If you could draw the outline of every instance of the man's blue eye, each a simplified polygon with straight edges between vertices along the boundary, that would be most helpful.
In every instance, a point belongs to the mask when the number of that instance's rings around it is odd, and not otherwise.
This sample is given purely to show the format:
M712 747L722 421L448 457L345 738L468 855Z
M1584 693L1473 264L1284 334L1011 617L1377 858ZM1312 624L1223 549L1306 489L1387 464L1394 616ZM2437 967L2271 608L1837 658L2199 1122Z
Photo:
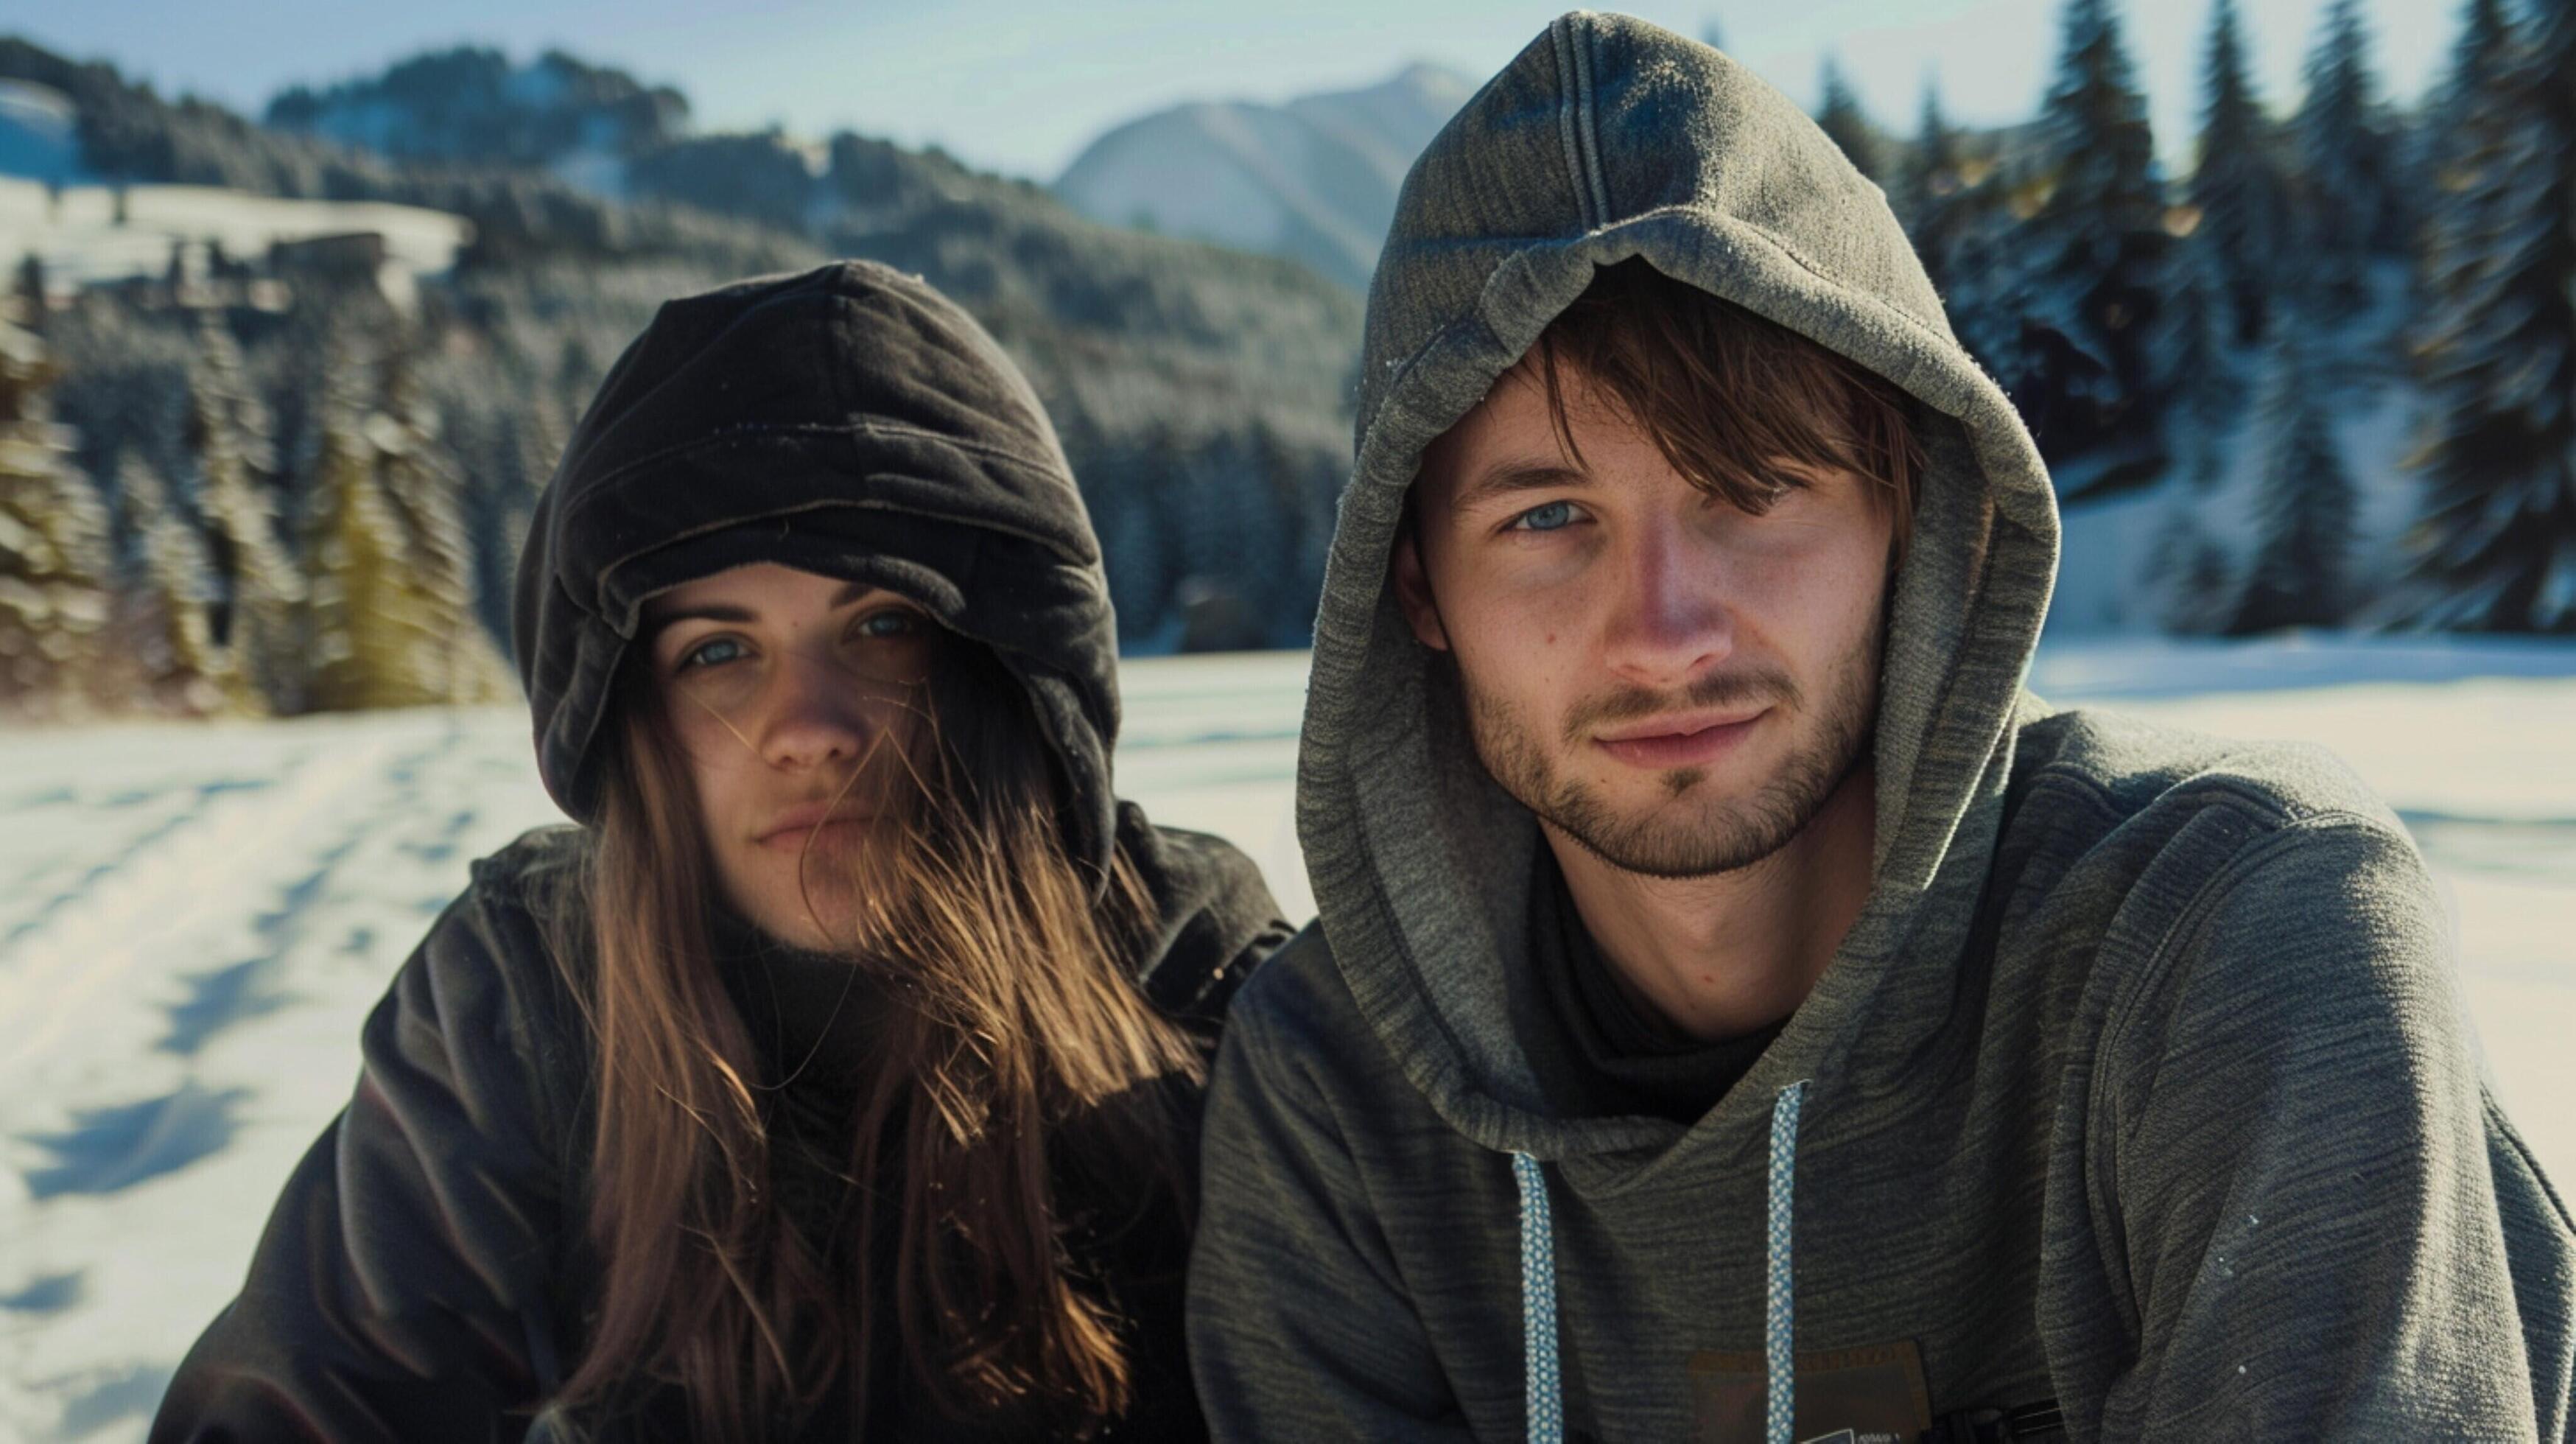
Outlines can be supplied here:
M1515 519L1514 528L1542 532L1559 529L1571 523L1575 518L1573 503L1560 500L1531 509Z
M736 658L724 653L723 649L729 648L748 653L739 640L728 637L718 637L701 644L683 655L679 664L683 667L716 665Z

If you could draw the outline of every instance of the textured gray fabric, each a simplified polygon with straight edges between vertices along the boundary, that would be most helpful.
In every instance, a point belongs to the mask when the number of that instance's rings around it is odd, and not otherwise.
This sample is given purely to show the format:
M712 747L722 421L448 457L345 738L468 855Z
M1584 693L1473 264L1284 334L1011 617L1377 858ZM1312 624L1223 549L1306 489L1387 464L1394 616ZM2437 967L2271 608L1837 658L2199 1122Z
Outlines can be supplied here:
M1354 477L1343 500L1317 633L1299 776L1298 822L1321 918L1239 996L1213 1078L1192 1289L1193 1368L1223 1438L1520 1437L1525 1424L1514 1151L1546 1162L1553 1208L1568 1437L1720 1438L1709 1353L1762 1347L1764 1149L1774 1096L1809 1078L1798 1150L1796 1323L1800 1352L1915 1341L1935 1412L2060 1399L2073 1437L2569 1437L2576 1236L2477 1076L2438 905L2402 827L2346 770L2313 749L2240 746L2044 706L2021 686L2054 576L2058 528L2048 476L2006 398L1961 349L1886 203L1793 103L1715 51L1624 17L1560 18L1460 111L1409 177L1370 298ZM1482 773L1449 680L1412 638L1385 583L1390 544L1422 449L1477 401L1600 267L1632 257L1792 328L1896 381L1923 404L1931 464L1891 617L1876 748L1878 851L1870 900L1817 987L1753 1070L1697 1124L1552 1113L1524 932L1536 823Z

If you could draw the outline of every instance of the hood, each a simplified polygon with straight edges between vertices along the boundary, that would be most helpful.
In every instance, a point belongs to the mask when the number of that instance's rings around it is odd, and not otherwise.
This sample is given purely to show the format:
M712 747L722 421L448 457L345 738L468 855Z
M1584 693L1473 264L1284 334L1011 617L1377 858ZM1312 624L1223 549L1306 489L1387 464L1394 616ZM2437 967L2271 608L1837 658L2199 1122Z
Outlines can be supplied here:
M1482 397L1602 268L1631 258L1792 329L1891 380L1920 402L1927 459L1907 560L1894 583L1876 741L1875 885L1863 913L1805 1005L1711 1119L1762 1128L1787 1084L1810 1078L1817 1107L1902 1081L1897 1077L1960 1003L1958 963L1993 849L2025 674L2051 589L2059 534L2052 489L2035 447L2004 394L1962 348L1886 199L1791 100L1716 50L1624 16L1564 15L1466 103L1412 168L1369 297L1353 479L1342 501L1318 624L1299 766L1298 826L1324 931L1360 1009L1447 1123L1486 1146L1546 1160L1668 1145L1685 1130L1663 1119L1553 1117L1520 1025L1545 1006L1527 964L1527 878L1540 835L1534 817L1492 782L1476 759L1455 685L1411 635L1387 583L1390 548L1422 451Z
M538 502L516 575L514 649L531 708L541 779L556 802L578 822L596 821L603 718L647 598L693 579L761 560L880 586L913 600L951 630L989 646L1031 696L1068 790L1067 837L1075 855L1105 867L1116 835L1109 760L1118 724L1114 626L1099 550L1064 454L1029 385L988 334L921 279L854 261L790 277L758 279L667 303L611 369Z

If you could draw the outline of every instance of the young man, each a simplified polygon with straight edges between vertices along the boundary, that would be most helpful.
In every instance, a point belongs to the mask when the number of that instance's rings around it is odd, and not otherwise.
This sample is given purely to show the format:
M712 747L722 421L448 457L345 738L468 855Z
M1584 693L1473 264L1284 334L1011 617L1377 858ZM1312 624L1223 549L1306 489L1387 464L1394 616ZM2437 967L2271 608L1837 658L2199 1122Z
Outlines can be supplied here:
M1962 351L1885 201L1789 101L1709 49L1617 16L1564 17L1470 102L1414 168L1370 299L1356 476L1344 500L1317 637L1299 784L1299 823L1322 917L1239 996L1211 1088L1191 1307L1194 1370L1220 1438L1853 1439L2567 1438L2576 1254L2567 1214L2478 1082L2435 896L2400 823L2335 762L2305 748L2238 746L2045 705L2021 688L2056 567L2051 483L2006 398Z

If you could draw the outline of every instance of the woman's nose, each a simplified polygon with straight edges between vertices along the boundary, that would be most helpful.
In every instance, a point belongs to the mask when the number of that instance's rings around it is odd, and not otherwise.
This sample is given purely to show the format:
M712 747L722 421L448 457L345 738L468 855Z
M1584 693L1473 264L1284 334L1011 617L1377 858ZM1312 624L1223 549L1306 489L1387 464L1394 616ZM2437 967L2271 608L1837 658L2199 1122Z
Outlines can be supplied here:
M875 731L864 707L863 686L846 670L828 659L790 650L780 654L762 698L758 744L764 759L774 766L791 769L810 768L834 762L853 762L863 757Z

